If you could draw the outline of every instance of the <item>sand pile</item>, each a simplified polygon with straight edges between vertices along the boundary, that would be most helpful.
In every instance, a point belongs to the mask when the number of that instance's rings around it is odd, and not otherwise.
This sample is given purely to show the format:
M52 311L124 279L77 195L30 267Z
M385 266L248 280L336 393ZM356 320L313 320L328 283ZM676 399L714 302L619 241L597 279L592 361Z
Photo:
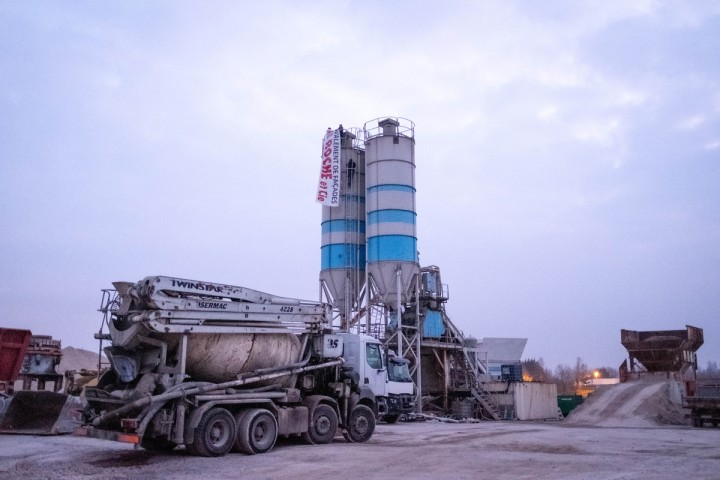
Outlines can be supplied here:
M671 381L662 376L648 376L643 378L629 381L623 384L611 385L601 387L591 394L583 404L571 412L564 422L568 424L582 426L625 427L647 427L661 425L688 425L689 421L680 405L672 402L670 396Z
M98 361L98 352L94 352L87 350L71 347L66 347L62 349L62 358L57 370L59 373L63 373L68 370L80 370L84 369L91 370L97 369ZM104 356L103 359L105 361Z

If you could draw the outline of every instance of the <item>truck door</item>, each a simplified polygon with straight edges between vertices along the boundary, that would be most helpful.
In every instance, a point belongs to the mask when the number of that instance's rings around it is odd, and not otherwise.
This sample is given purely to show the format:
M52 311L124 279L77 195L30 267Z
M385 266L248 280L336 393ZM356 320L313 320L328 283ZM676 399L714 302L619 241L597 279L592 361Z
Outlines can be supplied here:
M361 381L372 390L375 395L383 397L387 395L387 374L383 359L382 349L380 343L369 342L365 342L364 356L365 360L363 367L364 372Z

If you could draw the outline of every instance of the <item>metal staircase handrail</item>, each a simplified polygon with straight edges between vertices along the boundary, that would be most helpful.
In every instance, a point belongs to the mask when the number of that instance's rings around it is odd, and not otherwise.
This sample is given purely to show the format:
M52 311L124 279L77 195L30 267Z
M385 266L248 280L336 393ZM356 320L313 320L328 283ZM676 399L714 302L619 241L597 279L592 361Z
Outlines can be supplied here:
M500 412L496 404L483 388L478 379L479 374L478 369L479 360L475 356L475 362L472 361L469 354L469 349L465 345L464 336L460 330L459 331L442 308L442 314L446 325L451 333L453 338L460 342L462 348L464 363L464 368L470 384L470 392L480 403L483 407L491 416L495 420L501 420Z

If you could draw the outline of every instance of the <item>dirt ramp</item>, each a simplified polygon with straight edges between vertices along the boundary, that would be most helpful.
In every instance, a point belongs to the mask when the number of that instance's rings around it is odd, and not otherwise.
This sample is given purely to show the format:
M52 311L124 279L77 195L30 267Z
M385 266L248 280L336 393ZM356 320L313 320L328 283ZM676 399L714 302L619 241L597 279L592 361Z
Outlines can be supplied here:
M619 427L648 427L671 424L688 424L681 407L670 400L670 381L663 376L650 376L630 381L621 384L599 387L582 405L571 412L564 422L571 425L586 426Z

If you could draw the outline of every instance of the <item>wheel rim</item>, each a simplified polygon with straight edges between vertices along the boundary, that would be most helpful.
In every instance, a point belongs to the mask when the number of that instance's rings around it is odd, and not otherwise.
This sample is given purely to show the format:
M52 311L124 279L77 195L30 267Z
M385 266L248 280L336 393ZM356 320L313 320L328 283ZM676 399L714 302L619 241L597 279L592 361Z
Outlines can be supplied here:
M213 422L212 426L208 430L208 440L215 446L221 445L229 440L229 430L224 422L220 420Z
M353 428L356 433L360 435L364 435L368 431L369 425L368 419L363 415L359 415L354 418L353 424Z
M275 439L273 424L269 418L260 418L255 425L252 434L253 441L258 450L264 451L272 445Z
M258 424L254 432L254 438L256 442L260 442L266 437L267 433L267 426L263 424Z
M315 425L315 429L318 434L323 435L328 434L330 430L332 423L328 417L324 415L322 415L316 418Z

